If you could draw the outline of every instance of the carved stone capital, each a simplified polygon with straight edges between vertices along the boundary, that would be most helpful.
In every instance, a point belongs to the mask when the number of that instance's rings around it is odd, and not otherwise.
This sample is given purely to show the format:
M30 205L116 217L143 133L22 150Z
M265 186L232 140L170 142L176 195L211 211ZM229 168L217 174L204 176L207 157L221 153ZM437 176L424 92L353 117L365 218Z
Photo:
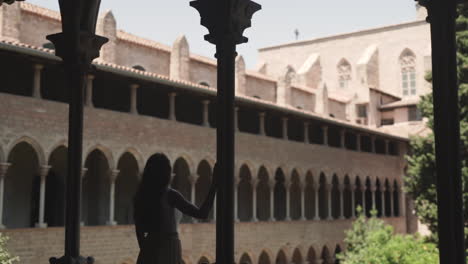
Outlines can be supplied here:
M42 165L44 166L40 166L39 171L39 175L41 179L45 179L47 176L51 168L51 166L47 165Z
M109 179L111 183L114 183L116 181L118 174L119 176L120 170L114 169L115 170L110 170L109 173Z
M3 179L5 177L8 170L11 165L11 163L0 163L0 179Z

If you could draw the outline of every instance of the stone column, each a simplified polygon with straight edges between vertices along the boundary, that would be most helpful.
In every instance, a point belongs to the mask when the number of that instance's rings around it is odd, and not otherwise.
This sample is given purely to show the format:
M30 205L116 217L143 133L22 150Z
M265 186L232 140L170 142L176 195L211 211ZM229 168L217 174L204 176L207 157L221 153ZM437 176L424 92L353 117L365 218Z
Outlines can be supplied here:
M285 221L291 221L291 214L290 197L290 193L291 181L288 179L286 179L284 183L286 191L286 214Z
M239 132L238 123L238 115L239 107L235 107L234 110L235 110L234 113L234 126L235 132Z
M347 148L346 147L346 131L347 130L344 129L340 130L340 147L343 149Z
M95 77L93 75L89 74L87 77L86 90L85 97L84 106L89 107L94 107L92 99L93 95L93 81Z
M308 144L309 142L310 144L309 135L309 122L304 122L304 142Z
M202 125L205 127L210 127L209 120L209 107L210 101L208 100L204 100L202 101L203 107L203 121Z
M344 214L344 195L345 185L342 183L340 183L338 187L339 188L340 200L340 214L339 219L345 219Z
M380 187L381 197L381 217L385 217L386 216L385 203L385 188L382 183Z
M327 183L326 185L325 183L325 188L327 196L328 207L327 214L328 212L327 220L333 220L332 211L332 184Z
M5 177L9 168L12 165L9 163L0 163L0 229L4 229L5 227L3 223L3 216L4 198L4 183Z
M41 98L41 73L44 66L40 64L35 64L34 67L33 87L32 96L35 98Z
M355 198L355 194L356 186L354 184L350 184L351 200L351 217L352 219L356 218L356 209Z
M323 136L323 145L328 146L328 126L324 125L322 127L321 125Z
M275 182L274 180L270 180L269 182L270 196L270 221L275 221L276 219L275 220L274 200L274 190Z
M87 168L82 168L81 173L81 180L83 184L83 180L88 170ZM80 217L82 218L81 222L80 223L81 226L85 226L85 223L83 219L83 215L81 212L81 215ZM82 195L81 197L81 201L83 199ZM83 204L83 200L81 203ZM83 212L82 209L81 210L81 211L82 212Z
M388 155L390 154L389 144L389 140L387 138L385 141L385 154Z
M376 137L374 136L369 137L371 138L371 151L372 153L376 153L376 149L375 145Z
M252 210L252 222L256 222L258 221L257 216L257 188L258 180L256 179L252 179L252 192L253 200L252 198L253 203Z
M360 152L361 150L361 134L358 133L356 136L356 151Z
M400 188L398 192L399 196L399 217L406 216L406 203L405 194Z
M364 214L364 216L367 216L366 211L366 188L365 184L363 184L359 187L361 188L362 204L362 211Z
M314 184L313 189L314 189L315 205L315 211L314 220L318 221L320 220L319 209L319 204L320 206L319 199L319 191L320 189L318 184Z
M139 85L137 84L132 84L130 87L130 113L134 114L138 114L137 105L137 90L139 87Z
M263 136L265 135L265 112L260 112L259 115L259 134Z
M287 140L288 138L288 119L287 117L283 117L282 120L282 136L284 140Z
M193 175L189 176L190 188L191 188L190 195L190 200L192 204L196 204L196 184L198 177L198 175L196 174L191 174ZM192 217L191 220L192 223L194 223L198 222L197 219Z
M300 186L301 196L301 216L300 220L305 221L306 219L306 211L305 204L306 194L305 196L306 188L305 183L303 183L305 184Z
M390 217L394 217L394 188L391 184L388 189L390 194Z
M39 216L38 223L35 224L36 227L41 228L46 228L47 226L47 222L46 224L44 220L45 212L45 200L46 186L46 182L47 176L51 167L52 166L44 165L39 168L40 186L39 208Z
M238 195L238 190L239 180L238 176L239 175L235 176L234 181L235 186L234 187L234 218L235 222L239 222L238 211L239 206Z
M106 224L110 226L113 226L118 224L115 220L115 185L117 177L118 176L120 171L118 170L113 170L109 171L110 193L109 213L109 219Z
M176 98L176 94L175 92L171 92L170 94L169 92L169 120L176 120L176 104L175 100Z

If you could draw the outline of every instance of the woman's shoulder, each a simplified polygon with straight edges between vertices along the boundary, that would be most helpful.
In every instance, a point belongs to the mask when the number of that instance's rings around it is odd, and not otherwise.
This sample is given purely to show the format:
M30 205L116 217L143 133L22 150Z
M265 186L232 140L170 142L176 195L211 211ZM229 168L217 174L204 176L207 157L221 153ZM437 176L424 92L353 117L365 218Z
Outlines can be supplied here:
M167 191L168 198L171 202L172 201L181 197L182 197L182 196L179 191L176 190L171 188L168 188Z

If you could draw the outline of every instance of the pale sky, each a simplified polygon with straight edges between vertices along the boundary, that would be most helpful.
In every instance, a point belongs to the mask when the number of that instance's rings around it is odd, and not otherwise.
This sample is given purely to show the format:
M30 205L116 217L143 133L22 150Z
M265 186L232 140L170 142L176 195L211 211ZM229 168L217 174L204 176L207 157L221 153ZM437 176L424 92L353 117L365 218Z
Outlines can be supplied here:
M249 42L238 46L238 53L244 56L248 68L256 68L257 49L260 48L295 41L294 29L298 29L300 33L299 40L304 40L374 27L414 20L416 16L415 1L409 0L326 0L322 1L312 0L255 0L262 5L262 10L254 15L251 28L246 30L244 35L249 38ZM180 35L186 35L190 46L191 52L213 58L214 52L214 46L202 40L207 31L201 26L198 12L189 6L189 0L176 0L156 1L143 0L139 1L109 0L102 0L101 11L111 9L116 17L118 28L137 35L169 45ZM58 11L58 0L26 0L31 3L53 9Z

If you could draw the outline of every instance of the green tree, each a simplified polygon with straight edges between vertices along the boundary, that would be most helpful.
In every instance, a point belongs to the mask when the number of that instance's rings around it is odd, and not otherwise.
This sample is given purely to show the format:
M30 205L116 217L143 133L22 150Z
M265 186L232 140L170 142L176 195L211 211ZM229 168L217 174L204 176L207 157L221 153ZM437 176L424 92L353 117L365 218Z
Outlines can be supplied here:
M415 201L415 207L417 214L422 222L427 224L432 233L432 239L437 241L437 206L435 160L435 154L434 135L431 133L424 137L411 137L411 155L407 157L408 163L407 177L405 179L406 192L410 194ZM457 32L456 37L458 51L457 56L457 64L459 84L460 126L461 138L461 144L460 149L461 153L462 167L464 211L465 219L468 219L468 111L468 8L465 4L459 7L459 16L456 22L456 28ZM433 113L432 94L421 97L421 101L418 107L423 115L428 121L427 125L433 132ZM465 236L468 243L468 226L465 220ZM430 72L426 77L427 81L432 81Z
M11 264L15 263L19 261L19 258L11 255L6 248L7 240L8 242L8 237L0 233L0 264Z
M347 250L337 256L341 264L361 264L365 263L380 264L435 264L439 263L438 258L438 251L435 244L423 242L423 240L410 235L394 235L392 226L386 224L381 220L376 218L374 213L373 217L369 219L365 218L364 214L360 212L358 218L354 222L351 229L347 231L345 241L347 244Z

